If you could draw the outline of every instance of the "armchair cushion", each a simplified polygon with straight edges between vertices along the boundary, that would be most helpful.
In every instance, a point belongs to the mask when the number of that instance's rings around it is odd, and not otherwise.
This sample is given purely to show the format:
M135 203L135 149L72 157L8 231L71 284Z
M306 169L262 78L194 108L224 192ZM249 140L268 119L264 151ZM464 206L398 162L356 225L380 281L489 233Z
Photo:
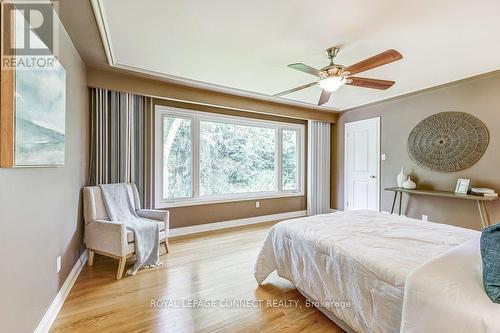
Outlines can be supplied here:
M127 242L129 243L134 242L134 235L132 231L127 229ZM157 222L159 226L159 229L160 233L165 230L165 223L162 221L156 221L156 220L153 222ZM147 219L150 221L153 221L151 220ZM161 241L161 236L160 239Z
M163 226L160 225L160 231L165 230L166 237L170 236L169 235L169 211L160 210L146 209L138 209L137 214L142 218L160 221L165 225Z

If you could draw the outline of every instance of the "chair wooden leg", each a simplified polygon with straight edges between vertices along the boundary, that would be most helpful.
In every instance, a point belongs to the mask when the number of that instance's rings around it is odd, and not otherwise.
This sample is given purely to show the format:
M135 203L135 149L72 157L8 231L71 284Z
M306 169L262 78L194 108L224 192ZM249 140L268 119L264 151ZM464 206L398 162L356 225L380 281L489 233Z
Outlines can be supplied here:
M92 266L93 265L94 255L94 251L93 251L89 249L88 252L88 266Z
M127 258L125 257L123 257L119 259L119 264L116 278L117 280L121 279L123 274Z
M169 253L169 245L168 238L166 238L164 242L164 246L165 246L166 253Z

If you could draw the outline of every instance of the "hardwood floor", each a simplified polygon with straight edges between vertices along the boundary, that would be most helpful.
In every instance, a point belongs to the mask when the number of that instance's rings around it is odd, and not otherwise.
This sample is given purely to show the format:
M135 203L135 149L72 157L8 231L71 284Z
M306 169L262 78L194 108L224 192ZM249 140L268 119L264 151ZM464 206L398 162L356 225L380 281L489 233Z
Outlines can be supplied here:
M160 256L164 264L161 268L140 271L133 277L126 276L120 280L115 279L118 261L95 254L93 267L86 266L81 273L52 327L51 332L242 332L344 332L315 308L307 307L305 300L289 282L274 275L268 278L262 287L258 287L253 275L255 259L267 231L272 224L267 223L171 239L170 253ZM253 301L250 307L227 308L227 300L240 300ZM191 302L205 301L204 305L191 303L197 307L181 307ZM128 260L126 269L133 263Z

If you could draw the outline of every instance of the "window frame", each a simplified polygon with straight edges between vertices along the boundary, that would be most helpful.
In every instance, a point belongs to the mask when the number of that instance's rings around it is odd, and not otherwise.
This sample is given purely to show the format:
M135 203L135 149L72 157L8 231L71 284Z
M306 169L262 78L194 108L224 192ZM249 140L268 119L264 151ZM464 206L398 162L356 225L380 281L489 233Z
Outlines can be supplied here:
M155 110L155 132L154 139L155 159L154 168L155 180L154 184L155 190L155 208L166 208L218 203L286 197L304 196L305 178L305 126L300 124L254 119L238 116L227 115L156 105ZM212 196L200 196L200 121L215 122L246 126L250 126L275 129L275 189L271 191L237 193ZM191 168L192 172L191 187L192 196L170 200L163 198L163 147L164 117L173 117L191 120L192 149ZM282 166L283 148L283 130L292 130L297 131L297 149L298 153L297 160L297 190L283 190Z
M283 131L287 130L288 131L296 132L297 134L296 142L297 146L297 151L298 153L296 157L297 169L296 171L297 187L300 188L303 180L302 178L301 169L304 169L304 167L301 168L301 164L306 162L302 160L304 152L299 149L304 146L304 132L302 132L296 128L287 127L279 129L279 133L278 135L280 147L279 153L280 153L279 165L280 171L280 182L281 180L280 189L284 192L292 192L297 190L284 190L284 185L283 181L284 181L282 173L283 167L282 162L283 164Z

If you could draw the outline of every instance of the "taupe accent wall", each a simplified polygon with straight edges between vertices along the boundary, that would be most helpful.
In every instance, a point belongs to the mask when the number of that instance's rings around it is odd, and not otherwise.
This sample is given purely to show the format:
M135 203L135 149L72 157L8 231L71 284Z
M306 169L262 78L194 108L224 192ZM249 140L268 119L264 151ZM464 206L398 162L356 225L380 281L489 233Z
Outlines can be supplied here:
M401 166L415 179L419 187L433 189L453 191L458 178L470 178L473 186L490 187L500 192L500 73L496 72L486 75L418 94L359 108L343 113L335 126L336 136L333 175L337 186L332 188L332 208L343 209L344 178L343 167L344 123L381 116L381 152L386 154L387 160L381 162L381 208L385 211L390 211L394 193L385 192L384 188L394 186ZM470 168L457 172L449 173L435 172L419 167L409 159L406 144L411 130L423 119L433 114L445 111L457 111L470 113L483 121L489 130L490 142L486 152L480 160ZM429 220L480 230L481 224L477 207L475 202L455 199L423 197L412 196L409 200L405 194L403 211L408 217L419 218L424 214L429 216ZM500 200L488 204L493 222L500 222Z
M306 210L306 196L252 200L193 206L171 208L167 209L171 213L170 228L184 227L209 223L219 222L261 216L283 213ZM260 201L260 208L255 208L255 201Z
M201 205L181 207L169 208L170 216L170 227L174 228L190 226L245 218L289 212L306 210L306 196L300 196L266 199L238 201L223 203ZM301 124L305 125L306 129L304 134L306 138L306 155L307 157L307 121L298 119L274 116L264 114L238 111L222 108L217 108L206 106L172 101L159 99L153 99L154 106L160 105L192 110L258 119L289 123ZM260 201L260 208L255 208L255 201ZM307 185L308 184L304 184L304 192Z
M88 98L86 80L86 68L63 27L61 25L59 42L60 60L66 71L66 137L65 166L52 168L26 168L0 169L0 253L2 253L2 268L0 272L0 332L32 332L45 313L83 251L83 225L81 215L81 188L85 185L88 150ZM56 258L62 255L62 270L56 274Z

